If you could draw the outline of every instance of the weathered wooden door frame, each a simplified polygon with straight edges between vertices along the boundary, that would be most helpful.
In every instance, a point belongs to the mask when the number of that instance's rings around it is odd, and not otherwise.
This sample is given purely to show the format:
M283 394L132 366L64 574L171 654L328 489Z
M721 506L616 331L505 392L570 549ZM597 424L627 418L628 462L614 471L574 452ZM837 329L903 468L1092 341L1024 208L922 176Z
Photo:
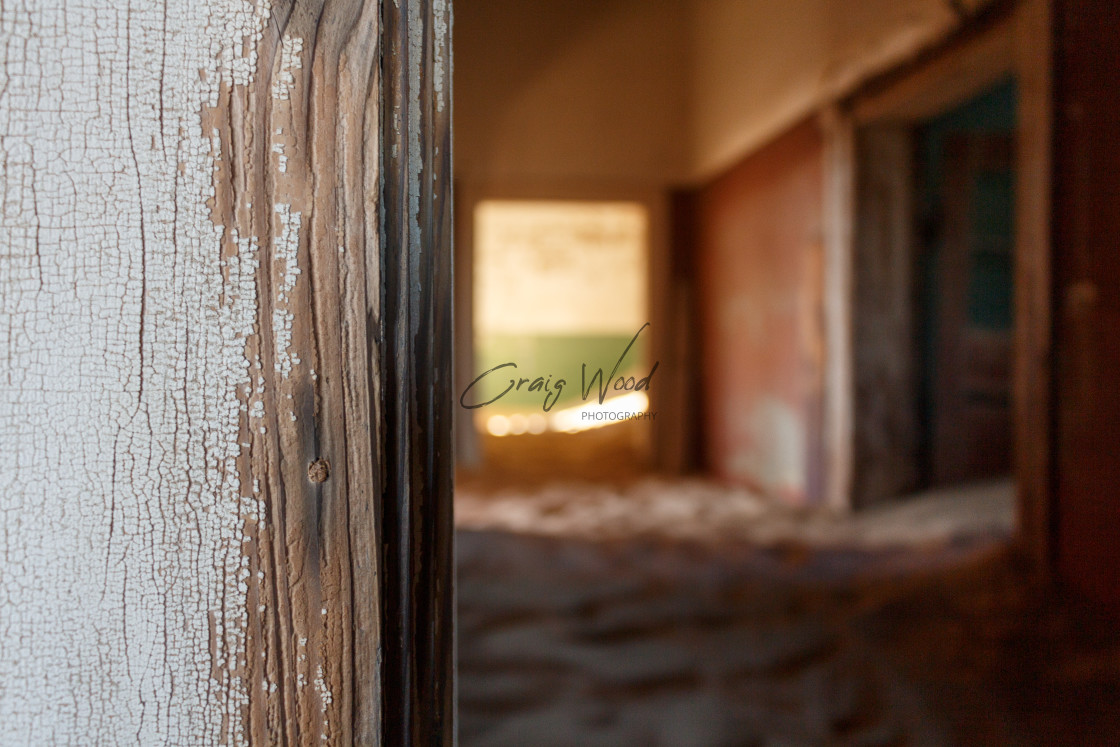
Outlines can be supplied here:
M1018 494L1018 543L1039 569L1048 568L1052 558L1051 455L1051 285L1050 274L1051 0L1025 0L1017 3L995 2L975 24L915 61L870 82L821 116L826 138L824 317L828 353L825 376L826 499L832 508L843 512L851 507L854 405L852 340L851 336L853 231L855 220L855 132L869 123L914 121L954 100L960 101L1006 74L1015 74L1018 88L1014 339L1013 382L1014 434L1014 470Z
M381 109L381 333L377 348L381 361L384 429L382 494L379 513L380 573L382 608L379 657L382 746L452 744L455 740L455 628L452 496L454 465L452 430L453 377L451 71L451 0L382 0Z
M8 455L0 496L0 743L451 745L455 735L452 483L451 0L169 0L163 3L74 0L4 7L0 20L4 84L0 88L0 304L4 309L0 363L0 441Z

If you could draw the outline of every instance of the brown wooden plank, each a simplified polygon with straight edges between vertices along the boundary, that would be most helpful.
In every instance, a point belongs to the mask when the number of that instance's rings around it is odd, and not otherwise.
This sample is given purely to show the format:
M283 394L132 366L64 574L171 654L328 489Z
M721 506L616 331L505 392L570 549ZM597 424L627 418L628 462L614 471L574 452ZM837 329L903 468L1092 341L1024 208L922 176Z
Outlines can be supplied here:
M262 73L253 87L237 89L210 115L223 140L223 158L214 217L242 236L261 236L258 326L256 378L245 435L252 445L245 469L266 509L248 551L249 625L244 677L251 682L247 732L253 743L378 743L381 693L375 667L380 644L374 509L383 431L373 417L378 393L378 264L382 259L378 211L369 209L370 176L378 172L378 122L378 3L354 1L340 3L300 2L275 10L257 50Z
M260 249L260 336L248 357L258 356L259 421L250 416L244 436L253 444L243 470L258 486L267 513L247 548L250 610L244 677L268 685L251 688L247 717L250 741L271 744L450 744L452 688L450 374L450 193L448 8L442 3L323 2L319 0L277 9L257 49L262 68L272 70L208 114L224 145L214 217L244 236L267 236Z

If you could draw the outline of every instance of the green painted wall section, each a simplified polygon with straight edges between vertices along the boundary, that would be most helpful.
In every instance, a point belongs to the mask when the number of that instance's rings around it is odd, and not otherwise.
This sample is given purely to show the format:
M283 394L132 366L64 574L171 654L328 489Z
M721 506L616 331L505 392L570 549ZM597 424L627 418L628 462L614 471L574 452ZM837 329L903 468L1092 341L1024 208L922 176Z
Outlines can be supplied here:
M558 336L487 335L476 340L476 375L507 362L517 363L517 368L508 367L494 372L481 381L470 394L468 404L488 401L501 394L510 384L510 379L543 377L546 385L555 391L558 378L566 381L551 411L584 404L581 380L583 364L587 364L587 382L602 367L604 383L634 335ZM496 402L479 409L487 414L542 413L546 389L528 391L531 382L523 385L521 390L512 390ZM647 363L647 329L636 340L620 366L617 375L639 379L648 375L653 362ZM598 402L598 381L585 402ZM651 387L659 384L656 372L651 381ZM626 394L624 390L615 391L612 387L611 394Z

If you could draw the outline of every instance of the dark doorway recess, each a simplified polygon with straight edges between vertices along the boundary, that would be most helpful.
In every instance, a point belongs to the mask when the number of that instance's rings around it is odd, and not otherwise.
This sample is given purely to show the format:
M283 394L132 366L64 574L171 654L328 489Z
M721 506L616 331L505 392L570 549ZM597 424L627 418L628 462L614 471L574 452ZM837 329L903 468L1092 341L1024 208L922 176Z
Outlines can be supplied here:
M1008 476L1012 470L1012 381L1014 300L1016 83L1009 77L944 110L916 120L873 123L859 129L856 139L856 215L854 260L853 331L856 405L853 504L859 506L921 490Z

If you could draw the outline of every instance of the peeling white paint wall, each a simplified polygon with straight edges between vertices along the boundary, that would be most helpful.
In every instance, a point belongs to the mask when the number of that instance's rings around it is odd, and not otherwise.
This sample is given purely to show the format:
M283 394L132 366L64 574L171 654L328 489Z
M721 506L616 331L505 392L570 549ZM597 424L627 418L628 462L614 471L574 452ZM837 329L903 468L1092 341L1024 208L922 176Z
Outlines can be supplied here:
M0 242L0 356L0 439L4 456L0 494L0 744L211 744L243 742L241 711L248 685L241 681L248 568L241 543L259 511L251 485L243 484L236 465L250 371L244 348L257 316L257 237L239 236L212 223L209 206L219 143L201 124L204 109L217 103L222 86L250 84L269 7L241 0L196 0L160 3L84 0L60 4L10 0L0 5Z

